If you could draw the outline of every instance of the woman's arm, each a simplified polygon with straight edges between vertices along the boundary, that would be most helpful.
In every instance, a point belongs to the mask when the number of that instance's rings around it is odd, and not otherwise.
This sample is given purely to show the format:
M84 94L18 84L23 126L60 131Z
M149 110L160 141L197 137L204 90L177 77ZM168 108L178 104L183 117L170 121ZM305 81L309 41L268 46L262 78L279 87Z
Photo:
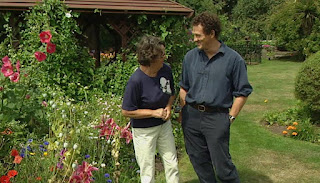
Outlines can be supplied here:
M122 109L122 113L124 116L136 119L150 118L154 117L155 118L160 118L165 119L166 115L167 115L165 109L161 108L155 110L147 109L138 109L133 111L129 111L125 110Z

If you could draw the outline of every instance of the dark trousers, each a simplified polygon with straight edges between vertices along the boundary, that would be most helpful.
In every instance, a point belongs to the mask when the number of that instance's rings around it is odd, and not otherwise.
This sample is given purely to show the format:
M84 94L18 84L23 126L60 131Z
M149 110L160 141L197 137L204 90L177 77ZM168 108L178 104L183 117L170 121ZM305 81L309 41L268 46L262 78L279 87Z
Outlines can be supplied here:
M216 175L220 181L224 183L239 183L240 181L236 168L232 162L229 152L230 123L228 112L214 112L210 113L206 112L201 112L187 104L182 110L182 128L183 128L186 150L195 171L196 172L201 183L217 183Z

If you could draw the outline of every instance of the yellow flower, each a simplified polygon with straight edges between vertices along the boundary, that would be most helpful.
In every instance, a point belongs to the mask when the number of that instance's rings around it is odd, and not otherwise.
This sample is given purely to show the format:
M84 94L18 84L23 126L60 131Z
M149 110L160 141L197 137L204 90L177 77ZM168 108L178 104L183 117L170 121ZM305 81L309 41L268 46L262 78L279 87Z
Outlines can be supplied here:
M299 134L296 132L292 132L292 136L297 136Z
M283 131L282 134L286 135L288 132L287 131Z
M266 99L265 98L264 103L267 103L268 101L268 99Z
M30 153L30 155L35 155L35 153Z
M46 156L49 154L46 152L44 152L43 155Z
M294 127L295 126L298 125L298 122L293 122Z

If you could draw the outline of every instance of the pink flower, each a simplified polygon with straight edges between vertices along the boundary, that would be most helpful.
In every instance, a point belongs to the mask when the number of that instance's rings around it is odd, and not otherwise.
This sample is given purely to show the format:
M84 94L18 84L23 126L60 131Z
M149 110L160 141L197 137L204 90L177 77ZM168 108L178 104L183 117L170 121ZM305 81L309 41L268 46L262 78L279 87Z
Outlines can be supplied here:
M40 40L42 43L49 43L52 37L52 36L49 30L48 31L44 31L39 34Z
M13 68L10 62L8 63L6 63L2 65L1 71L5 77L8 77L14 73L13 70Z
M40 62L44 61L46 58L46 57L45 53L38 51L36 52L34 53L36 54L34 54L37 60Z
M19 74L20 72L20 61L18 60L16 64L16 69Z
M42 105L45 107L49 106L48 105L46 102L47 101L42 101Z
M10 60L8 56L6 56L2 58L2 60L4 64L9 63L10 63Z
M55 52L56 50L56 45L50 42L48 43L47 44L47 52L51 54Z
M9 76L10 80L14 82L18 82L20 77L20 73L19 72L15 72L15 73Z
M77 182L85 183L89 183L93 181L94 180L90 177L94 176L92 175L92 171L98 171L99 169L95 167L92 166L85 161L83 161L82 165L79 165L75 171L73 173L70 180L70 183L79 183Z
M121 131L120 138L124 138L126 139L126 143L129 144L133 137L132 138L132 134L130 130L129 129L130 125L130 121L125 128L124 126L123 130L122 128Z
M31 96L28 94L24 97L27 99L30 99Z

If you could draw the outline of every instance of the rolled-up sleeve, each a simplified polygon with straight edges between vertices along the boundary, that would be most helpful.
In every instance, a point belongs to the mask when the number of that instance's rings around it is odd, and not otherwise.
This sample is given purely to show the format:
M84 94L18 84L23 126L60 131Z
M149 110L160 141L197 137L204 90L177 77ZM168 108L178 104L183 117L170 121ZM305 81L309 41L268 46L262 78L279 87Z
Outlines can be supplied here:
M246 63L245 62L242 58L241 60L239 60L234 63L233 72L233 85L234 89L232 94L235 98L236 97L242 96L247 97L252 93L253 89L248 80Z

